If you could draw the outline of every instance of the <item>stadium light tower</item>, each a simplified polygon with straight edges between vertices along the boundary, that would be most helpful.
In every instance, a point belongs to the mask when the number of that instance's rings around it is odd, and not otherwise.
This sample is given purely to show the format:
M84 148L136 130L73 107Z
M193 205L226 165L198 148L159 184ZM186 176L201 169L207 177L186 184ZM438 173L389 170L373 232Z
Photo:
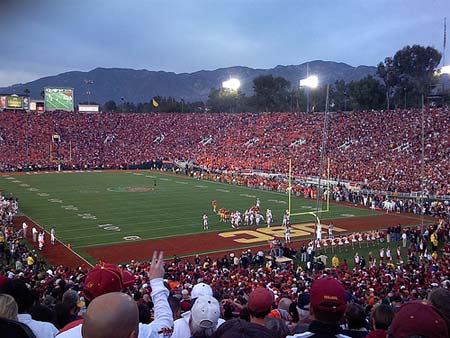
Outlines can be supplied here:
M94 83L94 81L89 79L85 79L84 81L86 85L87 89L86 93L87 95L88 101L87 99L88 106L90 103L90 96L92 93L91 88L90 90L90 85L93 85Z
M222 87L225 89L234 90L232 91L236 91L240 88L240 84L241 85L239 80L234 78L230 78L229 80L225 81L222 82Z
M446 66L441 67L441 69L439 71L440 74L450 74L450 65Z
M319 83L318 77L314 75L311 75L304 79L300 80L300 87L304 87L308 88L307 97L307 113L309 113L309 91L310 89L314 89L318 87Z
M235 94L236 98L235 107L235 111L237 114L238 108L238 91L241 85L240 81L238 79L234 78L230 78L229 80L225 81L222 82L222 87L227 90L231 91ZM230 112L232 109L232 107L230 107Z

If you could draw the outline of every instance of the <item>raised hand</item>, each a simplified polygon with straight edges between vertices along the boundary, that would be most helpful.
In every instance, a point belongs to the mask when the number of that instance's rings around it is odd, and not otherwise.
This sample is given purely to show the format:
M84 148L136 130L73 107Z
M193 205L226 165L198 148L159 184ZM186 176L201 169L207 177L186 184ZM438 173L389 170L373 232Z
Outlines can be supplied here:
M163 278L165 273L164 266L164 262L163 258L164 252L160 250L159 255L157 251L154 251L152 260L151 262L149 276L150 280L158 278Z

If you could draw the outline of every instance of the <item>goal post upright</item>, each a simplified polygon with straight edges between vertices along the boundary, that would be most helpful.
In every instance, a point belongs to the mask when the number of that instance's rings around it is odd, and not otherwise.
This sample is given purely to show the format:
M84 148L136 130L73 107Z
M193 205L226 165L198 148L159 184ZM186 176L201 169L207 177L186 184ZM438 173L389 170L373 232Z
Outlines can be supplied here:
M319 218L319 215L330 211L330 172L331 162L329 158L327 160L327 174L326 185L327 189L326 200L326 209L321 208L316 211L308 211L304 212L292 213L292 205L291 207L292 199L292 179L291 160L289 160L289 172L288 183L289 181L288 190L288 210L290 216L309 215L313 215L316 219Z
M292 189L292 162L290 158L289 160L289 167L288 184L288 212L290 216L291 214L291 207Z

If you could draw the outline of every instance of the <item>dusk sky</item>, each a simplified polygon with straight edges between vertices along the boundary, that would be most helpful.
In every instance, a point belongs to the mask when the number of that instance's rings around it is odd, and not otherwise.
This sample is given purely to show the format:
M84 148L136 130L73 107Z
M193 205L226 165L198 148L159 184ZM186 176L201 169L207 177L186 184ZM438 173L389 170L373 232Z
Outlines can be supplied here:
M0 30L1 34L0 73L0 87L73 70L89 71L97 67L111 67L171 71L178 73L208 70L231 66L246 66L254 68L270 68L280 65L298 64L317 59L349 63L353 66L364 65L374 66L406 45L417 44L434 47L442 53L443 47L443 22L445 16L450 27L450 0L212 0L0 0Z

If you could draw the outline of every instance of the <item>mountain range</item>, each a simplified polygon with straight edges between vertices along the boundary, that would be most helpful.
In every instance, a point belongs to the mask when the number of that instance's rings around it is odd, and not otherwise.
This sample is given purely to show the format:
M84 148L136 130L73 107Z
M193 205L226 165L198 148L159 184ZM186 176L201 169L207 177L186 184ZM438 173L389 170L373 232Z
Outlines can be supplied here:
M88 72L76 71L67 72L53 76L44 77L27 83L0 88L0 93L11 94L23 94L27 88L32 99L40 99L44 87L68 87L74 89L75 103L88 101L103 104L110 99L118 103L124 101L137 103L142 102L148 102L155 96L172 97L178 100L183 99L187 102L206 101L212 89L221 88L222 82L232 78L238 78L241 82L241 90L247 95L253 95L253 78L263 75L271 75L284 78L290 82L292 86L297 86L300 79L305 78L309 67L309 74L318 76L321 84L332 84L339 79L347 82L360 80L368 75L375 75L377 67L365 66L354 67L344 63L317 60L297 65L279 65L270 69L256 69L240 66L200 71L189 73L179 73L160 71L139 70L119 68L96 68Z

